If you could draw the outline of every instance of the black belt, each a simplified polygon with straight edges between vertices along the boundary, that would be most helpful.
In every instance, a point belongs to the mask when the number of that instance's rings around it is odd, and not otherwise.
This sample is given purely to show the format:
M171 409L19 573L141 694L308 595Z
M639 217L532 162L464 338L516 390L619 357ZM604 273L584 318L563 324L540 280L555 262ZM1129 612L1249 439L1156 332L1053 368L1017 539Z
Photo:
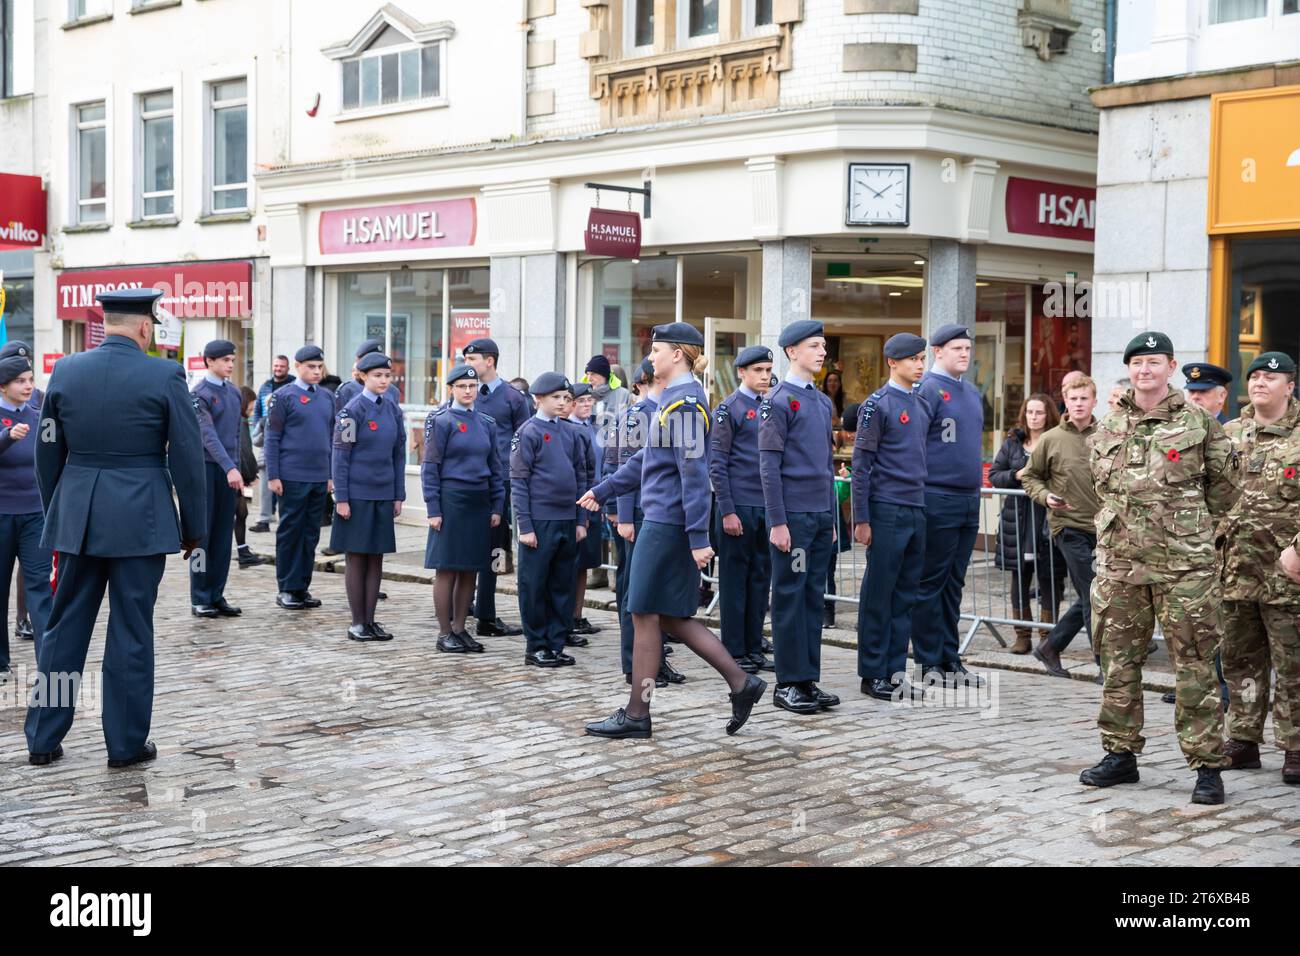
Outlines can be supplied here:
M165 467L165 456L150 454L128 455L80 453L69 453L67 464L75 466L102 469L161 468Z

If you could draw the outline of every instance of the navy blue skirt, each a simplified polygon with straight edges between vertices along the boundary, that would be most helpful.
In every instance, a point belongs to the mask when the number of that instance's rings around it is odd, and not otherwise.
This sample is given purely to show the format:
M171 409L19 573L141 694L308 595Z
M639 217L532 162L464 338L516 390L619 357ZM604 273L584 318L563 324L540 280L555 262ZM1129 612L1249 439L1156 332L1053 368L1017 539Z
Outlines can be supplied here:
M602 540L603 526L605 522L603 514L591 514L591 522L587 528L587 535L578 546L577 568L581 571L601 567L603 553Z
M440 502L443 519L441 530L429 529L424 567L429 569L478 572L489 569L491 561L491 504L489 490L485 487L456 482L443 482L440 491Z
M350 517L345 520L336 513L331 524L330 548L342 552L377 554L395 553L396 549L393 507L393 501L351 500L350 504Z
M645 520L635 539L628 580L627 611L634 614L657 614L681 618L692 618L698 610L700 576L684 526L659 523Z

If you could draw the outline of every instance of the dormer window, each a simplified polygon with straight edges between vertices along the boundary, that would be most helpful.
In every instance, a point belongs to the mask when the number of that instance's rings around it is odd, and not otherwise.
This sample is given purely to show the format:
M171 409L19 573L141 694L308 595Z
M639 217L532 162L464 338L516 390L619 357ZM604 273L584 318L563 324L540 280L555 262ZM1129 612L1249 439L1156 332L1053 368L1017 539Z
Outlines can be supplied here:
M325 55L340 62L340 120L345 119L445 104L446 43L455 31L449 22L421 23L391 4L380 9L351 40L326 48Z

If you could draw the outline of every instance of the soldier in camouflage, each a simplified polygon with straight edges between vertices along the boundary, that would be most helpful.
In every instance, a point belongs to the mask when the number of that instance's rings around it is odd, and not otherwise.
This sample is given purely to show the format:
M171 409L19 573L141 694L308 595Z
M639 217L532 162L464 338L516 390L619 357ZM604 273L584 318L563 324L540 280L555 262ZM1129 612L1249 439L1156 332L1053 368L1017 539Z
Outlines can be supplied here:
M1247 369L1247 390L1251 403L1225 429L1239 456L1242 494L1220 529L1224 534L1224 619L1223 664L1232 699L1226 720L1225 754L1232 769L1259 768L1264 726L1272 693L1274 741L1285 752L1283 778L1288 784L1300 784L1300 585L1289 578L1279 558L1300 531L1300 404L1295 397L1296 362L1281 352L1262 353ZM1275 675L1270 689L1270 669Z
M1123 356L1132 386L1090 437L1090 465L1100 504L1097 516L1097 576L1092 587L1094 646L1101 648L1104 691L1098 722L1106 758L1080 776L1082 784L1103 787L1138 781L1136 756L1144 749L1142 669L1158 616L1176 672L1175 722L1181 750L1198 779L1192 795L1192 803L1222 804L1223 720L1214 663L1220 640L1222 594L1213 520L1226 514L1238 496L1235 453L1219 422L1168 385L1175 368L1172 343L1164 333L1147 332L1130 342Z

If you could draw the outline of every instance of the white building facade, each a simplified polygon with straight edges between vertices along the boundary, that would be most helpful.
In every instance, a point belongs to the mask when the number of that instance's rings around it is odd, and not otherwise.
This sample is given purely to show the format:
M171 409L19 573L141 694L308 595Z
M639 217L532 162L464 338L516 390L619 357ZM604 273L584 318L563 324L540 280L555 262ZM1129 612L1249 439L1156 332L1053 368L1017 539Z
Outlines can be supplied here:
M0 187L0 273L3 277L3 326L6 339L33 343L36 308L35 254L43 245L43 237L18 209L12 192L19 190L38 196L43 186L34 179L47 175L46 101L37 89L37 77L45 72L44 44L37 41L41 35L44 0L0 0L0 174L34 178L30 180L6 180ZM20 208L31 209L30 197L23 196Z

